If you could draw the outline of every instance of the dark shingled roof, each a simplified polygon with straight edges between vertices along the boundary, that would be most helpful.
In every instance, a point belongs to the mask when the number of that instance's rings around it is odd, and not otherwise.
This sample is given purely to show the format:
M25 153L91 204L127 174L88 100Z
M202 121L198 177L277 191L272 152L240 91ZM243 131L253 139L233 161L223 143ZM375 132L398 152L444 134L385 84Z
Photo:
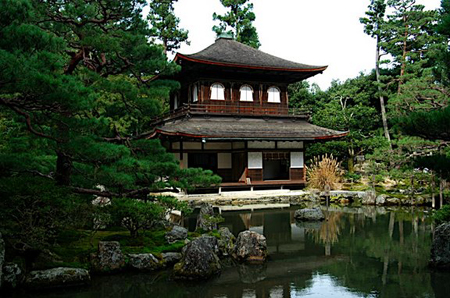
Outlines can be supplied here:
M156 127L151 137L153 137L157 134L198 138L227 139L231 140L235 139L264 140L272 139L275 140L314 140L338 138L347 135L347 132L340 131L324 128L311 124L304 120L295 120L285 118L277 119L273 118L269 119L247 118L221 117L212 117L208 118L200 117L186 117L168 121L164 124Z
M218 38L216 42L205 49L197 53L189 55L177 54L175 60L182 59L203 63L235 67L244 67L275 70L300 71L314 71L321 72L327 68L327 66L315 66L298 63L286 60L266 53L230 39L224 38Z

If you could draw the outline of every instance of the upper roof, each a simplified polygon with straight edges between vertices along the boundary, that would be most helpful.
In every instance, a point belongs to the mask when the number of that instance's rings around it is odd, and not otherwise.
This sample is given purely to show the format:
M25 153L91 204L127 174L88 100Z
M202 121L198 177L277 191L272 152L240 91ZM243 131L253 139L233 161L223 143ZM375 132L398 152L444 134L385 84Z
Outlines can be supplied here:
M206 118L193 114L188 117L182 117L167 121L155 127L153 133L148 137L152 138L159 134L162 135L192 138L219 139L224 140L237 140L241 139L252 140L322 140L339 138L347 135L348 132L334 130L317 126L309 123L305 120L297 120L294 118L268 118L264 119L256 117L254 118L245 117L239 118L210 115L210 117Z
M218 38L214 44L195 54L186 55L178 53L175 58L175 60L184 59L193 62L223 66L260 69L285 71L304 72L314 72L319 73L325 70L328 66L314 66L290 61L266 53L228 38Z

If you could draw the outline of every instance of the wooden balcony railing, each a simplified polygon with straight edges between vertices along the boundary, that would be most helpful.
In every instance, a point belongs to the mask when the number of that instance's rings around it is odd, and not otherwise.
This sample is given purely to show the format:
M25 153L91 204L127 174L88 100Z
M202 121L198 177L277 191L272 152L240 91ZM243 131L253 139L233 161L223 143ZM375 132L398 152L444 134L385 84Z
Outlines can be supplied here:
M310 113L308 110L299 108L272 107L260 106L249 106L207 104L184 104L181 108L168 112L155 119L155 123L168 117L176 117L176 116L188 113L211 114L236 115L249 116L247 115L260 116L286 116L309 117Z

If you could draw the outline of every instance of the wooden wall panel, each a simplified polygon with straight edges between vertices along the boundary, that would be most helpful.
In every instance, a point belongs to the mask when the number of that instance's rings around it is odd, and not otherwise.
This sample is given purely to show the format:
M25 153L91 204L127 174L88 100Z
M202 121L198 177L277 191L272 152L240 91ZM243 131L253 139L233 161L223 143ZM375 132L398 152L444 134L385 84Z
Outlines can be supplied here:
M297 181L295 180L300 180L305 181L305 172L304 168L291 168L290 171L290 180Z
M249 169L248 172L248 178L250 178L252 182L255 181L263 181L263 170L261 169Z

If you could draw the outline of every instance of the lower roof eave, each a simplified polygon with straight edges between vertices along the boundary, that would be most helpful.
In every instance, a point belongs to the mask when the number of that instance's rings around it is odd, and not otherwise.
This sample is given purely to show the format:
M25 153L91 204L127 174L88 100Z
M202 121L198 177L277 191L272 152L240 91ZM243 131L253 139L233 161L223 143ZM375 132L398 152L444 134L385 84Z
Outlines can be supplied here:
M256 137L226 137L206 135L197 135L179 132L169 132L157 129L147 138L154 138L157 134L168 136L190 138L195 139L199 139L207 141L312 141L331 140L341 138L347 136L349 132L345 132L337 135L333 135L310 137Z

